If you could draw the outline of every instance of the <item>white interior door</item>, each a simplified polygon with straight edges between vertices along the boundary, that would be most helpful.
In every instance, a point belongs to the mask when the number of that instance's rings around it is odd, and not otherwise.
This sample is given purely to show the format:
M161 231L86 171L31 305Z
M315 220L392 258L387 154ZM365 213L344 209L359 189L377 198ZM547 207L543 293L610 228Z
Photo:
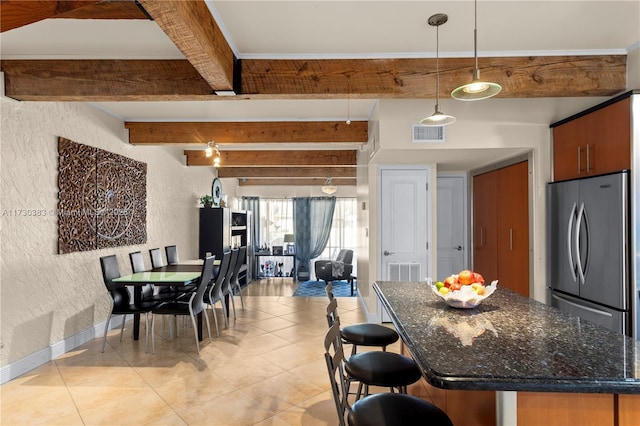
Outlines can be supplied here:
M427 187L428 169L390 169L382 168L381 173L381 204L380 227L381 231L380 250L380 276L382 280L401 281L423 281L429 274L428 223L428 191Z
M466 268L468 253L466 243L466 201L465 180L464 176L455 176L438 176L437 183L437 275L431 278L441 280L450 275L458 272Z

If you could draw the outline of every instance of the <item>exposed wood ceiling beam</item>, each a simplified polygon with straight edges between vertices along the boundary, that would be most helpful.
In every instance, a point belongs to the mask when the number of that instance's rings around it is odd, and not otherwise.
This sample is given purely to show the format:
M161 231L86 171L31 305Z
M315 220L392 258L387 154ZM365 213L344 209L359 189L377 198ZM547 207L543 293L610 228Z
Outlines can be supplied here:
M220 145L229 144L260 143L335 143L343 142L352 143L366 143L368 139L368 121L352 121L349 126L343 121L323 121L317 122L293 121L285 122L126 122L125 126L129 131L129 143L135 145L183 145L204 144L212 140Z
M304 185L319 186L325 184L326 180L321 178L319 179L239 179L239 186L262 186L266 185L271 186L279 186L277 185L286 186L306 186ZM332 179L332 184L339 186L344 186L349 185L356 186L356 179L344 178L339 179Z
M225 151L221 152L221 166L226 167L276 166L288 165L287 166L356 166L356 150L289 150L281 151L267 150L265 151ZM213 157L206 157L204 150L185 150L183 154L187 157L186 162L187 166L213 166Z
M2 60L2 69L5 73L5 94L15 99L41 101L198 100L231 99L213 95L212 89L186 60L149 61L103 60L80 61L36 60ZM266 60L242 60L241 92L233 99L345 99L348 92L352 98L435 99L435 59L327 60L306 61ZM497 96L506 98L609 96L626 90L626 55L605 55L601 56L562 56L546 57L480 58L482 77L503 84L503 91ZM472 79L473 59L441 58L441 97L448 97L452 89Z
M282 96L316 97L321 98L343 96L349 91L355 97L370 98L435 98L436 75L435 59L381 59L365 60L355 59L351 60L243 60L241 93L255 99ZM604 55L600 56L579 56L501 57L481 58L479 63L483 79L498 82L504 88L498 97L513 98L597 96L611 95L626 89L626 55ZM447 97L451 91L460 85L471 81L474 64L473 58L440 58L440 76L441 96Z
M222 167L218 168L218 177L223 178L311 178L326 177L339 178L356 178L357 174L357 168L352 166L346 167L293 167L284 166L280 167Z
M192 0L188 1L174 0L140 0L139 2L187 59L215 91L232 91L234 87L233 83L234 69L234 55L222 32L212 16L204 0Z
M85 6L98 3L96 0L59 1L45 0L3 0L0 4L0 30L3 32L17 28L49 18L55 17Z
M56 16L52 16L52 18L76 19L113 19L148 20L150 18L137 2L133 0L104 0L91 5L69 11Z
M188 61L183 60L21 60L5 60L0 63L1 70L5 73L5 95L23 101L149 101L215 98L210 87Z

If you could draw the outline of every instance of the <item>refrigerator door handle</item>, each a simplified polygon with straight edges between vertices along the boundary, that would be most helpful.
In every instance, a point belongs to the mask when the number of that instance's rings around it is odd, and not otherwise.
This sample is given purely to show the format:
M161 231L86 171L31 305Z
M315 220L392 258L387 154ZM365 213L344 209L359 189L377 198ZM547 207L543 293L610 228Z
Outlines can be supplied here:
M575 263L573 259L573 255L572 234L573 224L575 217L577 205L578 204L574 203L569 216L567 230L566 234L567 238L567 257L569 265L570 270L572 275L573 281L577 281L576 268Z
M584 203L581 203L580 210L579 208L575 229L575 240L576 260L577 270L581 285L585 283L585 278L580 251L580 231L582 224L582 220L585 214L584 209Z
M605 311L596 309L575 303L568 300L560 296L553 294L552 297L558 300L562 300L565 303L583 310L597 314L606 316L610 317L614 316L609 312Z

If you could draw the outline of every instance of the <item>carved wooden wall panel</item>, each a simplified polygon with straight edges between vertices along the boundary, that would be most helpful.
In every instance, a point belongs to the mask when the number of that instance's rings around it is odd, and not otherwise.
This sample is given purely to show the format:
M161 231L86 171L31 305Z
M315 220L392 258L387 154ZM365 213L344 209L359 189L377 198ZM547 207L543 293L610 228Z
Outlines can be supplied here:
M76 143L70 140L59 137L59 162L58 249L59 253L66 253L127 245L146 243L146 164L103 150Z

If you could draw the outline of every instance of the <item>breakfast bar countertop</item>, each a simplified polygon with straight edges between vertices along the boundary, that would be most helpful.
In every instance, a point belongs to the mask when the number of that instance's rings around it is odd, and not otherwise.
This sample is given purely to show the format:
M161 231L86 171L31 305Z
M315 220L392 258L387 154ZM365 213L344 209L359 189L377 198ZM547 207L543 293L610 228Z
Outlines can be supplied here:
M501 287L474 309L457 309L448 306L433 293L426 282L402 282L376 281L373 287L412 356L421 368L424 377L431 385L445 389L550 392L640 394L640 342L583 320Z

